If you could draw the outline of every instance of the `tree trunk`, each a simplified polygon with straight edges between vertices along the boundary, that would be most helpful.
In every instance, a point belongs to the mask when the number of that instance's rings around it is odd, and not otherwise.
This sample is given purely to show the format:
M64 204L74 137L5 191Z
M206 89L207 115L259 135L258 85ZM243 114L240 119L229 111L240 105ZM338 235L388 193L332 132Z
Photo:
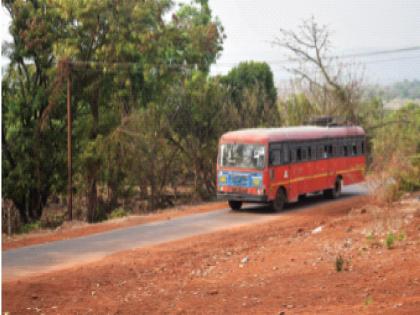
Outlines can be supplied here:
M99 169L99 162L93 161L88 168L88 174L87 178L88 184L88 193L87 200L88 198L87 210L88 218L87 218L89 222L95 222L98 218L98 208L97 185L96 187L97 179L97 169ZM98 87L92 98L90 105L91 112L93 119L91 132L90 137L93 141L96 139L98 134L99 114L99 98L99 89Z
M26 203L25 201L22 203L18 201L14 200L13 201L13 202L15 206L18 210L21 222L24 224L28 223L29 222L29 218L28 217Z
M89 184L87 200L88 201L87 208L87 221L91 223L97 221L98 217L97 209L98 203L97 193L96 178L96 174L90 174L92 175L88 177L88 186Z

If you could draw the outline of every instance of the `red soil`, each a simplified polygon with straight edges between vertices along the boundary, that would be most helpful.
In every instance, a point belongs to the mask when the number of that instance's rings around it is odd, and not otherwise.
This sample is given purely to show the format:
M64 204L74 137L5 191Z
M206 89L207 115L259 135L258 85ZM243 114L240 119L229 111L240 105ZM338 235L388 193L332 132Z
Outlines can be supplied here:
M356 200L347 200L298 212L291 212L268 223L242 227L165 244L116 254L97 262L3 284L3 311L16 314L277 314L419 314L420 308L420 203L414 199L401 204L396 204L390 212L370 206L351 208ZM397 238L392 249L385 247L382 231L397 227L404 237ZM336 259L340 255L344 260L343 272L336 272ZM318 234L312 231L320 225L322 229ZM372 231L376 231L375 236L367 237Z

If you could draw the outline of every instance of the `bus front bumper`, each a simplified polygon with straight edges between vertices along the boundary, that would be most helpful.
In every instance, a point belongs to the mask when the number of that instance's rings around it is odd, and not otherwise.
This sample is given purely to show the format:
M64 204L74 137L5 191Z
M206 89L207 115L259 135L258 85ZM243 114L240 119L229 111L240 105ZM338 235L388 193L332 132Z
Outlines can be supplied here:
M254 203L267 203L268 201L267 196L265 195L253 195L234 193L226 193L218 192L217 195L217 200L225 200L240 201Z

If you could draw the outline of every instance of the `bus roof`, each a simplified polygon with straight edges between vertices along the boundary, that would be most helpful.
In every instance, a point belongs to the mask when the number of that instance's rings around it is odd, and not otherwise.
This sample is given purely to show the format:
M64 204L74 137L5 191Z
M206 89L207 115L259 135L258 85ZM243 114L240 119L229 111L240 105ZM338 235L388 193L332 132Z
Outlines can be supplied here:
M274 128L258 128L244 129L228 132L223 135L220 140L221 143L241 142L248 143L260 143L294 140L304 140L328 138L355 136L364 136L365 134L363 128L356 126L323 127L315 126L298 126L296 127Z

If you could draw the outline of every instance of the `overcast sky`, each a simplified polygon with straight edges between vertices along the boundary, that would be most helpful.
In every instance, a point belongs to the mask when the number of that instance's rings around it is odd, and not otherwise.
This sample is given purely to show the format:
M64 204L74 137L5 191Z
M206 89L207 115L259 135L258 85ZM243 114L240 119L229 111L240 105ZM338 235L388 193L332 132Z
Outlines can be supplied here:
M287 74L282 68L278 61L284 59L284 53L278 48L273 46L271 42L278 33L279 28L294 29L300 24L301 20L314 16L319 23L328 25L334 34L332 40L337 54L356 53L416 46L420 46L420 0L278 0L209 0L214 15L218 16L225 28L226 38L222 55L217 64L212 69L212 73L225 73L233 66L241 61L250 60L268 61L271 65L277 81L288 78ZM405 79L420 79L420 51L402 53L358 59L357 61L366 63L366 76L371 83L389 83ZM10 20L2 7L0 14L0 23L2 39L7 38L7 29Z
M284 53L270 43L277 34L280 28L295 29L303 19L307 19L313 16L319 23L328 25L333 33L332 41L337 54L364 52L413 46L420 46L420 0L355 0L351 1L335 0L235 0L210 0L210 4L214 14L219 17L225 29L227 37L224 46L224 52L218 61L219 65L213 66L213 73L227 72L233 63L243 60L277 61L284 59ZM394 54L360 59L358 61L366 63L366 75L371 83L388 83L404 79L420 79L420 50L415 52ZM271 63L277 81L287 78L287 74L277 62Z

